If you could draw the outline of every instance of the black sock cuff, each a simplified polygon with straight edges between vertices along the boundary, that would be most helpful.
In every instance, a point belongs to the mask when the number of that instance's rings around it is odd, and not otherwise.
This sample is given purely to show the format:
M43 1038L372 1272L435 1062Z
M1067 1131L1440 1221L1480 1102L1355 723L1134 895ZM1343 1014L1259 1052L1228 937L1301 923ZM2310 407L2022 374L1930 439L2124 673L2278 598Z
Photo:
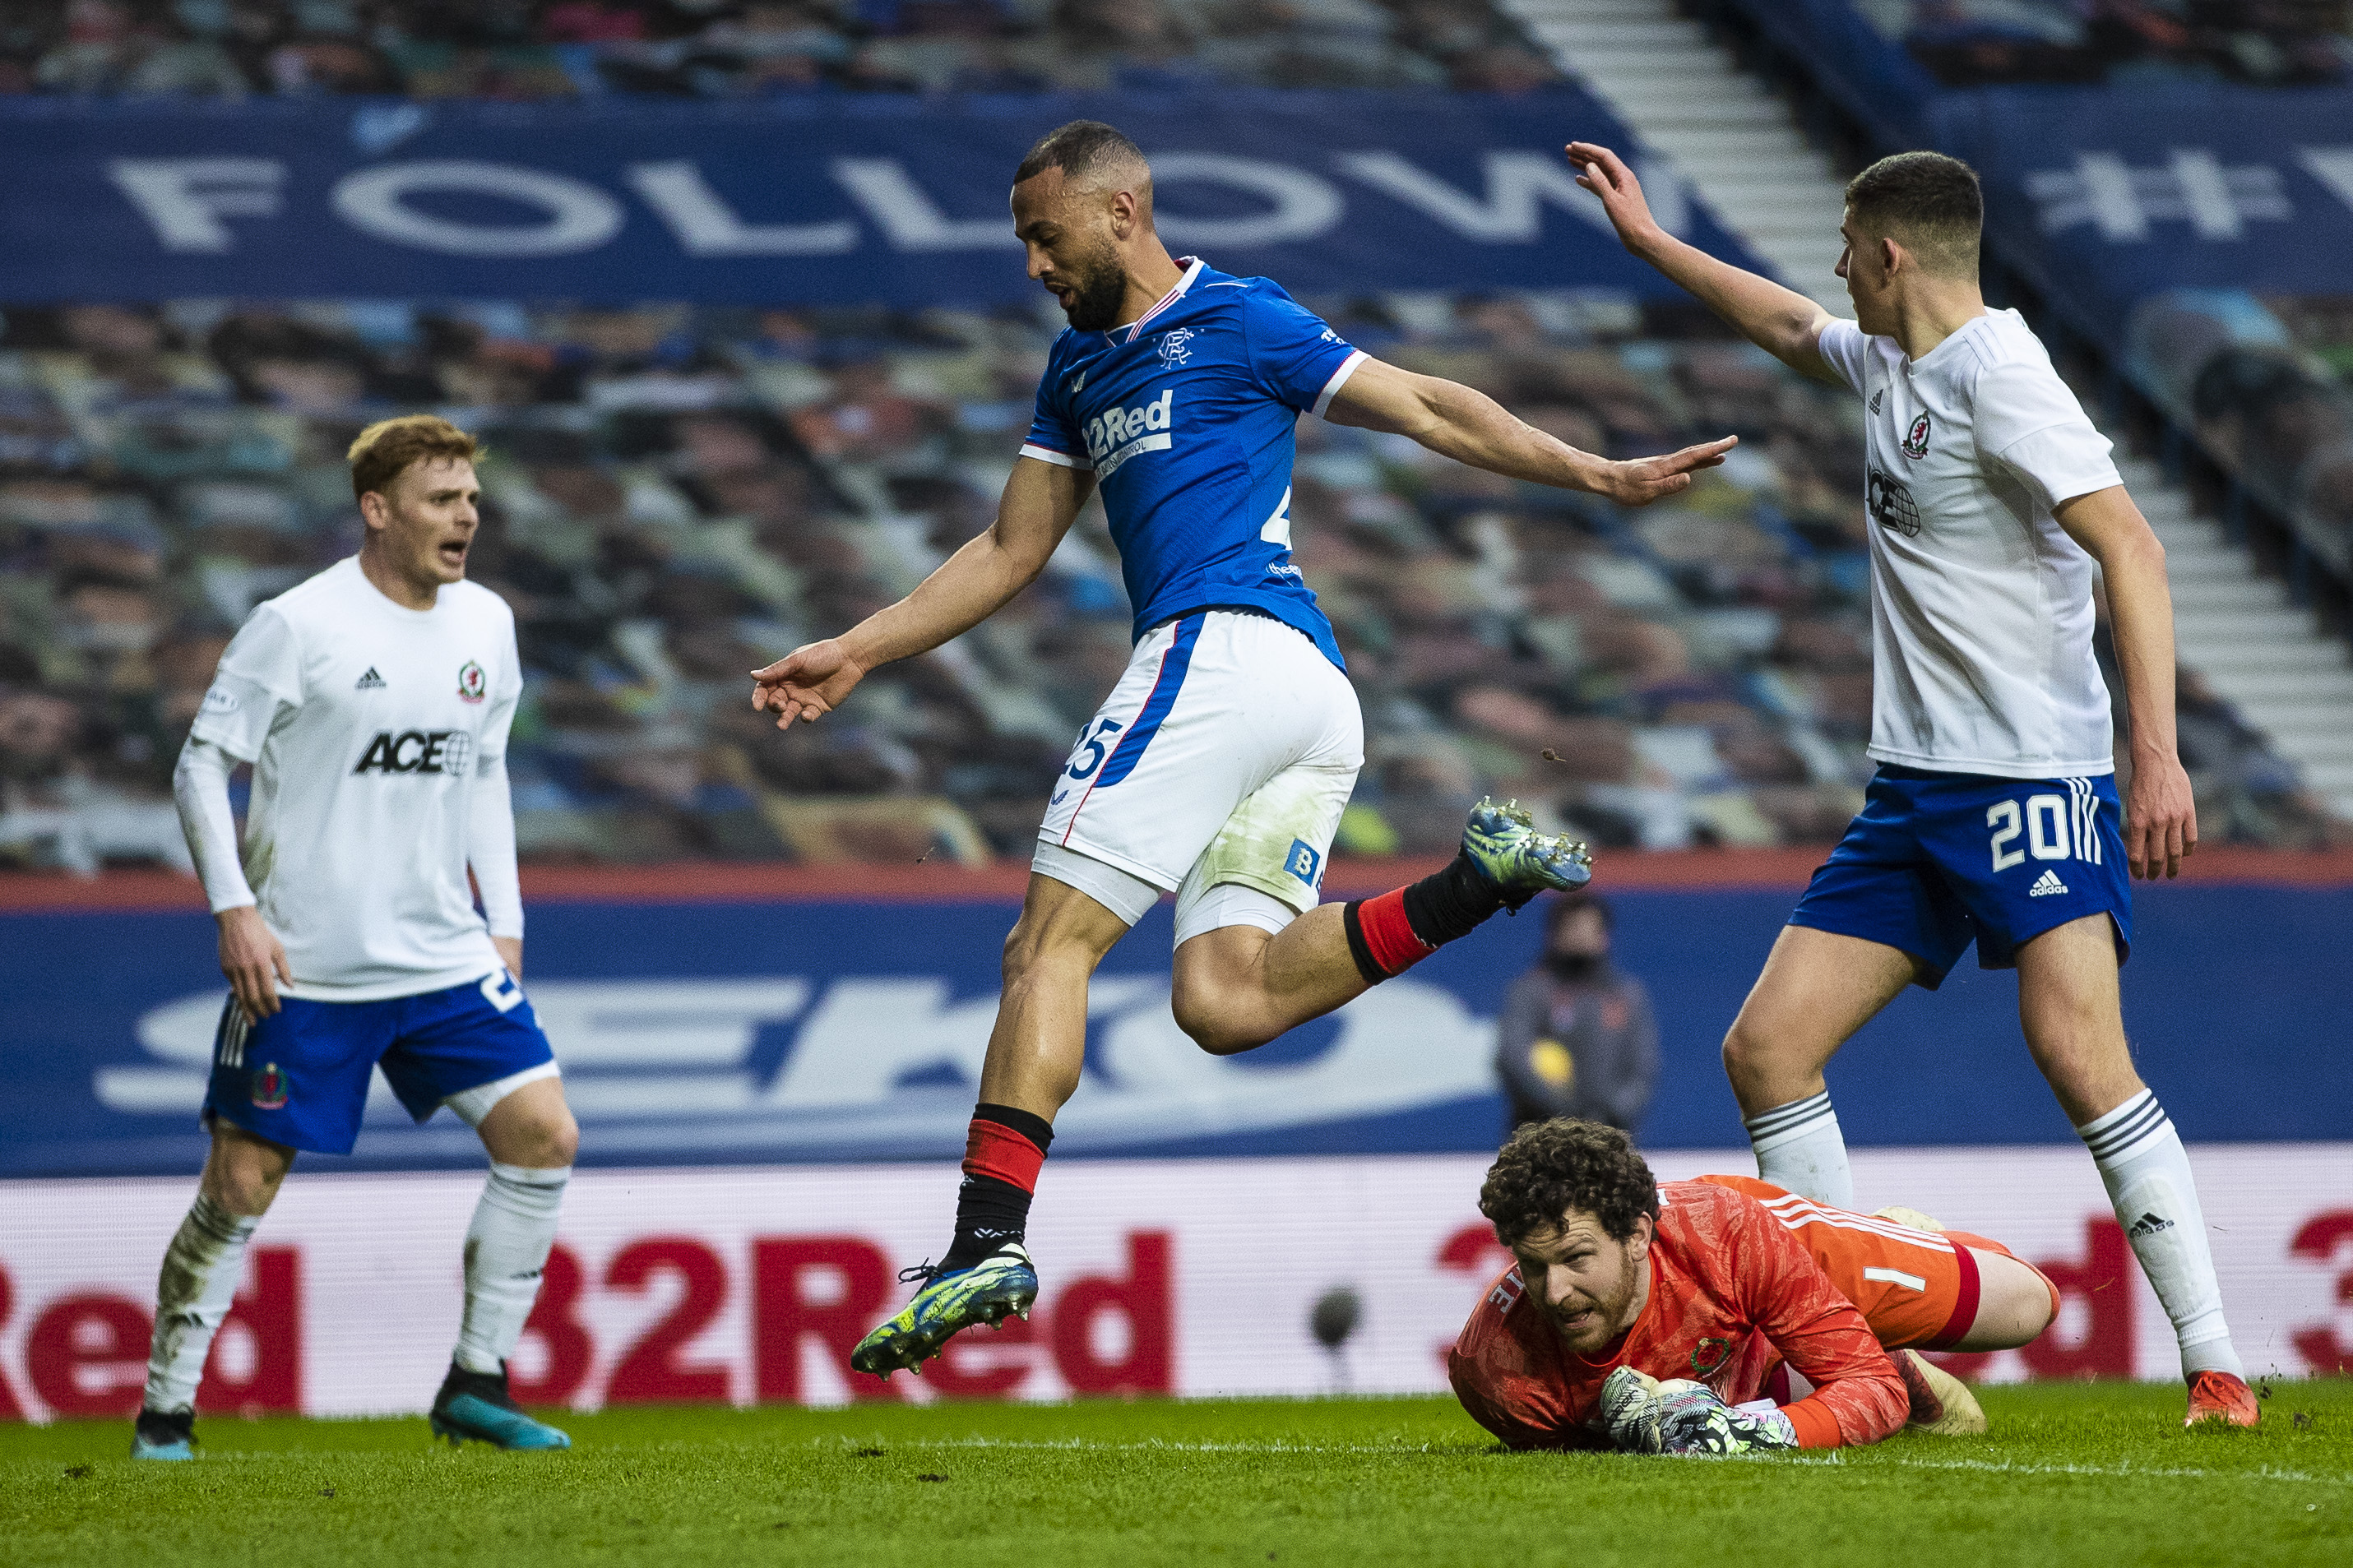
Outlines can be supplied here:
M1389 977L1375 961L1363 932L1359 910L1364 900L1347 901L1344 907L1344 928L1351 955L1362 977L1367 984L1377 984Z
M974 1119L990 1121L1018 1133L1031 1142L1042 1154L1048 1152L1053 1136L1052 1124L1034 1113L1013 1107L983 1102L976 1105Z
M1427 946L1434 949L1467 934L1507 905L1502 894L1463 853L1460 852L1444 868L1404 889L1402 903L1405 915L1416 936Z

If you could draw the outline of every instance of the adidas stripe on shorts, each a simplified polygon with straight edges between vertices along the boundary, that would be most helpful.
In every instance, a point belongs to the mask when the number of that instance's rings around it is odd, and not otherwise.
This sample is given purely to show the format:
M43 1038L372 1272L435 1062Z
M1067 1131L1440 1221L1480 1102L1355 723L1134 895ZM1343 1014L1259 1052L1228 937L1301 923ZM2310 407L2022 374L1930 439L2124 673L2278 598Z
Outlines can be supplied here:
M1303 633L1266 615L1209 608L1188 613L1146 632L1116 687L1084 729L1059 777L1039 832L1039 872L1071 881L1065 854L1106 865L1164 892L1177 892L1179 939L1190 930L1190 909L1221 884L1250 888L1300 913L1316 906L1327 853L1363 761L1362 719L1354 689L1342 671Z
M1921 983L1934 990L1974 941L1982 968L2014 968L2016 948L2042 932L2093 913L2110 915L2120 964L2128 957L2132 935L2130 889L2114 775L2026 780L1932 772L1883 763L1867 790L1865 805L1810 884L1788 922L1891 945L1920 960L1931 973Z

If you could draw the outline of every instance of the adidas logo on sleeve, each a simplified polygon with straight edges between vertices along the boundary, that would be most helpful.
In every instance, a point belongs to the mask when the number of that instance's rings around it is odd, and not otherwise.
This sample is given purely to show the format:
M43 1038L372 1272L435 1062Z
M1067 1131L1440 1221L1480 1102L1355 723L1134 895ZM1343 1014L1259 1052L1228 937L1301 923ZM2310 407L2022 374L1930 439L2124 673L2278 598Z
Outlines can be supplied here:
M2066 894L2070 889L2057 877L2054 871L2046 868L2027 891L2030 898Z
M385 689L388 684L372 665L357 681L354 689L359 690Z

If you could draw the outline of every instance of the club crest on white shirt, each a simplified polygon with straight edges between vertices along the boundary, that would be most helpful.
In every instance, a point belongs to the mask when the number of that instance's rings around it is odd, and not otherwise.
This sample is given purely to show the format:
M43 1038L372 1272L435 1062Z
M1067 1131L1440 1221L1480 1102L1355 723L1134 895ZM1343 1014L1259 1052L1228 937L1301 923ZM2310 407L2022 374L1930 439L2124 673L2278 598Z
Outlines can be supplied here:
M480 703L485 700L487 693L487 677L479 663L470 659L459 669L458 680L458 695L464 700L470 703Z
M1907 458L1916 459L1925 456L1928 447L1931 429L1930 416L1924 412L1915 420L1901 445L1901 449Z

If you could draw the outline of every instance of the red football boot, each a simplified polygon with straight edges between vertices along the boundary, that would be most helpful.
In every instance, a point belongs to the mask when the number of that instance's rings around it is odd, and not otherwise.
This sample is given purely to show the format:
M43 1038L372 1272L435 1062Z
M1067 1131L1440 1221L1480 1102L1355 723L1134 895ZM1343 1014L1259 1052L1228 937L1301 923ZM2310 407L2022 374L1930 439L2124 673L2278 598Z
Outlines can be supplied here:
M2187 1428L2210 1421L2222 1421L2238 1427L2250 1428L2258 1426L2261 1418L2259 1401L2243 1379L2223 1372L2208 1370L2198 1373L2189 1382L2188 1411L2184 1424Z

